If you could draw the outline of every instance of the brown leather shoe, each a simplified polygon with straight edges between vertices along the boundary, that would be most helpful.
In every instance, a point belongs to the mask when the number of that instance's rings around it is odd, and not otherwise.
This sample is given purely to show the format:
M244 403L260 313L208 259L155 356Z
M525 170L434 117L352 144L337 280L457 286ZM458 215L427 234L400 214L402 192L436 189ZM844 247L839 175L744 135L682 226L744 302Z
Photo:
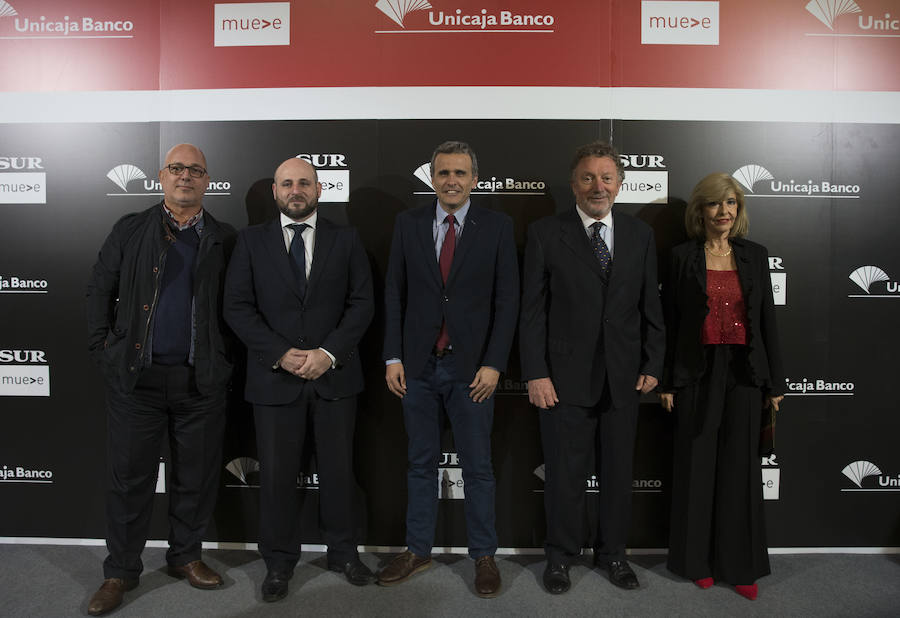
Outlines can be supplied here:
M125 580L118 578L110 578L105 580L99 589L95 592L90 601L88 607L88 613L95 616L104 614L116 608L122 603L125 591L134 589L138 584L138 580Z
M407 550L398 555L391 560L385 568L378 573L378 584L386 586L400 584L416 574L427 569L431 566L431 557L420 557Z
M203 589L213 589L223 585L222 577L200 560L196 560L184 565L176 566L169 565L169 571L172 576L180 578L186 578L192 587Z
M501 578L499 570L494 560L493 556L485 556L478 558L475 562L475 589L478 596L484 598L490 598L498 595L501 587Z

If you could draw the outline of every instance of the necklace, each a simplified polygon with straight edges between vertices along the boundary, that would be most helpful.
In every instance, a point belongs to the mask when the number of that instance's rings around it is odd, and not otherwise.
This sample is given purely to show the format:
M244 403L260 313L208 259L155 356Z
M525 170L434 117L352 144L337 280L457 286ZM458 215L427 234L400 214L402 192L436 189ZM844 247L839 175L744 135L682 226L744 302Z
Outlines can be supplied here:
M704 244L704 247L707 252L708 253L713 256L718 257L727 257L731 255L732 251L731 247L729 245L729 248L727 252L722 254L714 253L709 247Z

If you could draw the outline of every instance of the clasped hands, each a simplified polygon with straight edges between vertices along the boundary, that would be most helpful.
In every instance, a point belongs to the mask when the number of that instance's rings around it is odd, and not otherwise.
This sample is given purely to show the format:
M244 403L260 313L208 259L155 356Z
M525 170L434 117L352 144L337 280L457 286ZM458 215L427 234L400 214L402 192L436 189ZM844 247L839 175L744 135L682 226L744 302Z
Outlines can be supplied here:
M315 380L331 368L332 362L326 353L319 348L302 350L295 348L291 348L280 358L278 363L280 367L289 373L298 377L309 380Z

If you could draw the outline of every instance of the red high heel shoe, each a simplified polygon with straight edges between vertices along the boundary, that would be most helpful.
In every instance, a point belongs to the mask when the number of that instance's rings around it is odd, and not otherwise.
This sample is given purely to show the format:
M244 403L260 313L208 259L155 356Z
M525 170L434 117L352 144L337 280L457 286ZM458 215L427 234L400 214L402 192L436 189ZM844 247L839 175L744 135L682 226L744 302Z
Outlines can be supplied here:
M756 583L749 585L736 585L735 588L738 593L749 600L755 600L758 595L758 587Z
M708 589L714 585L714 581L712 577L708 577L700 579L694 581L695 585L702 589Z

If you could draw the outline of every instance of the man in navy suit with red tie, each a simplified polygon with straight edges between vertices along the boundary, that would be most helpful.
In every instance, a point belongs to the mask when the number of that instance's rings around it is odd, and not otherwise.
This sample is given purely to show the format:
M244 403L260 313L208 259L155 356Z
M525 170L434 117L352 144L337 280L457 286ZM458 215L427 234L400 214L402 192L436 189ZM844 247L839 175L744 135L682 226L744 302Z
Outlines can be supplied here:
M363 376L357 346L374 314L371 271L366 254L355 228L337 225L318 215L317 206L322 189L314 166L295 157L282 163L276 171L272 190L280 212L280 219L241 230L227 275L224 302L225 319L248 349L246 399L253 403L260 465L260 520L259 547L268 568L262 587L262 600L269 602L283 598L300 555L300 539L297 482L302 448L307 428L313 432L320 482L320 513L329 569L342 572L351 584L363 585L374 581L374 574L358 559L354 502L357 488L351 463L357 396L363 389Z
M470 204L469 196L478 179L476 155L466 143L450 141L438 146L431 159L432 182L438 200L432 204L401 213L396 220L387 273L385 294L386 322L384 353L387 386L391 392L401 398L408 441L407 550L394 558L378 575L380 585L396 585L430 566L437 513L437 486L442 410L451 423L465 483L465 509L469 554L475 562L475 589L479 596L490 597L498 594L502 579L493 558L497 548L495 524L495 483L491 460L491 437L494 395L500 372L505 369L517 321L519 286L518 266L510 217Z

